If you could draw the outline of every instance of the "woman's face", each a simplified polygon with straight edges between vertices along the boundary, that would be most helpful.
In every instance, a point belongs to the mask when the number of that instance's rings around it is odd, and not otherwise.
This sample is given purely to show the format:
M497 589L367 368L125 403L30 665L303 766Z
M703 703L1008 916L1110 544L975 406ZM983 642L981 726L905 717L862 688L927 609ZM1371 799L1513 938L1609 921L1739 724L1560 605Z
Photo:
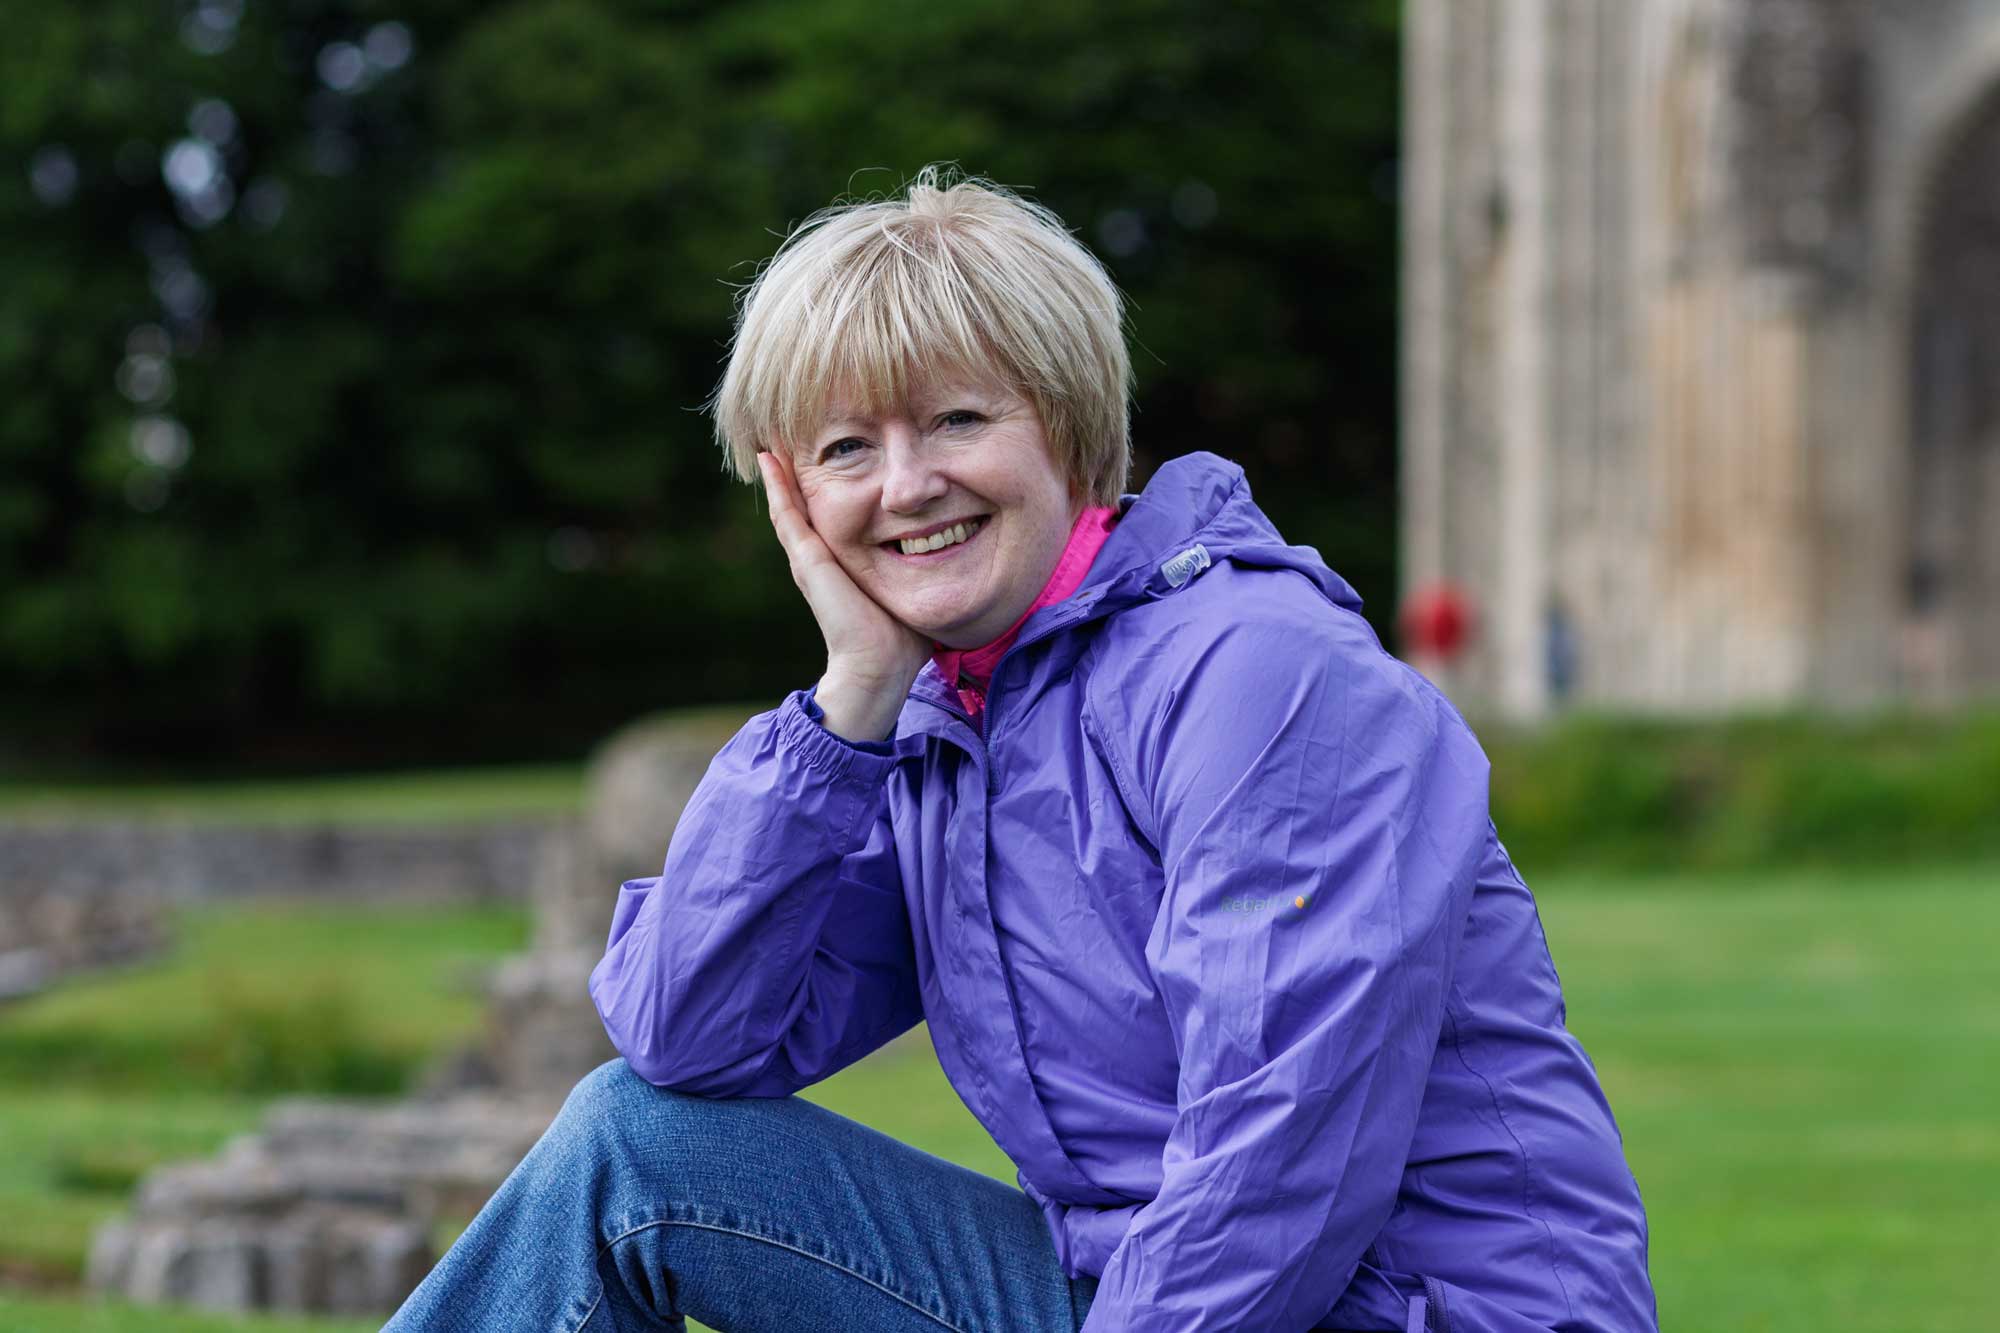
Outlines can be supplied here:
M1068 491L1032 403L1009 388L954 381L923 385L893 414L872 418L835 403L817 432L793 450L796 474L811 524L855 583L893 617L950 648L977 647L994 639L1017 621L1050 578L1082 503ZM898 539L925 537L964 523L971 535L936 550L906 551Z

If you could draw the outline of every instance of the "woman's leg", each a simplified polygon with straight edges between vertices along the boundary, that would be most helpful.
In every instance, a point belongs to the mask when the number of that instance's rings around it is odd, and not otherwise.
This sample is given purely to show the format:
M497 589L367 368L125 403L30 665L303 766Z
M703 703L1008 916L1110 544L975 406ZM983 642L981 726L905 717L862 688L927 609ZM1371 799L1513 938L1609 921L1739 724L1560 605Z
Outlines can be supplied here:
M579 1081L553 1123L387 1326L383 1333L610 1333L683 1328L686 1316L725 1333L885 1330L889 1333L1073 1333L1083 1322L1097 1280L1067 1278L1058 1265L1041 1211L1019 1189L928 1154L798 1097L709 1099L663 1090L642 1079L619 1057Z

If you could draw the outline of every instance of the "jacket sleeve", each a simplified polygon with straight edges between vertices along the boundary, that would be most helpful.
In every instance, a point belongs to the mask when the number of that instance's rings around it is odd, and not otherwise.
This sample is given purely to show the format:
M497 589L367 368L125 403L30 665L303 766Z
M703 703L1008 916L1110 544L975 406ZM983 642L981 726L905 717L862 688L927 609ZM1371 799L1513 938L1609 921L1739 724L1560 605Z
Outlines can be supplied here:
M784 1096L827 1077L914 1025L922 1016L912 938L891 831L886 787L895 763L890 745L853 745L825 730L808 691L794 691L778 709L755 716L716 754L673 832L662 873L621 885L605 954L593 969L587 986L613 1045L642 1077L663 1087L710 1096Z
M1141 684L1129 747L1133 793L1151 817L1166 889L1145 951L1178 1047L1177 1114L1163 1152L1163 1185L1137 1212L1104 1268L1084 1333L1244 1330L1299 1333L1327 1317L1390 1213L1399 1189L1440 1029L1487 825L1486 760L1456 714L1423 680L1350 627L1252 612L1214 634L1175 679L1150 692Z

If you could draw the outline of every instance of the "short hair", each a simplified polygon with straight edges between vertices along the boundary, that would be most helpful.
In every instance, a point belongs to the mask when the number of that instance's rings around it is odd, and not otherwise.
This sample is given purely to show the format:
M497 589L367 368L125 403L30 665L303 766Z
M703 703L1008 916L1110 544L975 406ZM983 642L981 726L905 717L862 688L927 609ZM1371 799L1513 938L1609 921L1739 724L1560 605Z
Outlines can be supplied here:
M911 378L964 373L984 382L997 377L1034 404L1058 466L1089 504L1115 505L1129 477L1131 372L1122 295L1100 261L1075 239L1054 212L980 177L960 178L936 163L908 182L905 197L833 204L801 222L737 297L735 328L725 373L709 401L726 469L745 482L757 481L757 452L795 444L817 430L835 395L866 412L882 412L906 402Z

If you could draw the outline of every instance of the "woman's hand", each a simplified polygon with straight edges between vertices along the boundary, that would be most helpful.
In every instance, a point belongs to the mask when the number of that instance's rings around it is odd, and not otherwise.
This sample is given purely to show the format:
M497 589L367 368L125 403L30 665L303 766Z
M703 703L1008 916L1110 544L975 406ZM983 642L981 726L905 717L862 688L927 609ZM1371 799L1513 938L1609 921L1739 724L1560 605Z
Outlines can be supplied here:
M814 696L824 712L826 729L849 740L884 740L893 734L896 719L911 685L933 648L929 637L895 619L855 584L811 525L790 464L772 451L760 451L757 456L773 527L788 556L792 577L807 601L825 640L829 665Z

